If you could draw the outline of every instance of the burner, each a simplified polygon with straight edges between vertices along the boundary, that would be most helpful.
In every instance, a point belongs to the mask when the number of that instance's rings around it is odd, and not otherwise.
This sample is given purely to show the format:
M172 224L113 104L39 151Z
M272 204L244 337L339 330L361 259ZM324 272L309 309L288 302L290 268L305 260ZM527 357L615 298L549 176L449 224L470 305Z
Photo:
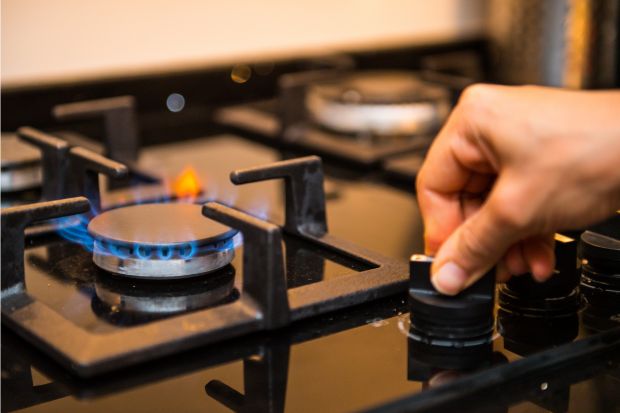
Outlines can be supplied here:
M88 230L94 239L93 261L99 267L110 272L136 278L162 279L183 278L215 271L230 263L234 255L233 237L237 231L202 216L201 206L193 204L169 203L171 204L147 204L130 206L107 211L97 216L89 223Z
M35 188L41 186L42 174L39 151L35 148L25 143L21 142L15 134L3 134L1 138L1 187L3 193L21 191Z
M442 87L421 81L413 73L381 71L354 74L328 81L317 83L309 87L306 98L307 109L317 123L336 132L352 134L368 134L382 136L394 136L424 134L432 131L445 119L449 110L449 92Z

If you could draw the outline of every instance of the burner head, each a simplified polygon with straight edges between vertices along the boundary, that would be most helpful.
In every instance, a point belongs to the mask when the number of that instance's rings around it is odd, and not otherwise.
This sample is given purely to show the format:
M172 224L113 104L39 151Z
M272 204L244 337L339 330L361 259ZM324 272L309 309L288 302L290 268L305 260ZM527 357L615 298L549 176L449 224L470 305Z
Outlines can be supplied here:
M237 231L204 217L200 206L192 204L171 203L169 204L147 204L130 206L107 211L93 218L87 228L94 241L93 261L99 267L107 271L129 277L155 279L169 279L190 277L215 271L230 263L234 256L233 238Z
M449 91L442 87L422 81L414 73L404 72L376 71L351 74L328 81L316 83L308 88L306 99L306 106L312 118L322 126L340 133L355 134L369 134L383 136L417 135L431 132L439 126L449 112Z

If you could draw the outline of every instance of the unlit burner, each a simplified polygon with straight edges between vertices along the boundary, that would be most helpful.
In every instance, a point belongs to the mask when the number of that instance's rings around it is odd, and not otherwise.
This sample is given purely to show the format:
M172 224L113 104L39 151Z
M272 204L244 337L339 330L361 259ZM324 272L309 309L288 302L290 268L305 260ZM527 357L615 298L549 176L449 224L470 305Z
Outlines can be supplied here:
M25 143L21 142L15 134L9 133L3 133L1 139L1 189L3 193L27 190L39 187L42 181L42 175L40 154L38 150Z
M215 271L230 263L234 256L234 244L233 239L237 231L202 216L200 206L193 204L171 203L167 204L147 204L130 206L107 211L92 219L87 228L94 239L93 261L99 267L110 272L136 278L161 279L185 278Z
M305 104L311 116L319 125L340 133L355 134L370 134L378 136L407 136L432 132L443 122L449 111L449 94L446 88L420 80L414 73L394 71L370 71L352 74L311 85L308 90Z

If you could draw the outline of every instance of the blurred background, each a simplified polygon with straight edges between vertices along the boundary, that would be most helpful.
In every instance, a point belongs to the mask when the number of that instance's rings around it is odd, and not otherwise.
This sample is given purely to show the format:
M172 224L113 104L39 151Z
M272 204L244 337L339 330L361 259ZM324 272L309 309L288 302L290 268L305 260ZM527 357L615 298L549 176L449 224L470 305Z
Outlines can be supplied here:
M317 0L307 1L269 0L258 1L238 0L221 1L187 0L168 1L138 0L111 0L98 2L74 0L2 0L2 87L9 87L70 81L202 67L223 63L297 57L343 51L392 47L399 45L420 44L479 36L484 32L487 3L483 0L436 0L431 2L408 0Z
M243 0L217 1L183 0L173 1L123 1L87 2L76 0L3 0L2 5L2 87L11 89L23 87L205 68L230 63L268 61L364 50L377 50L402 46L425 45L476 38L489 40L494 73L491 80L509 83L535 83L573 87L608 87L618 84L618 50L619 2L614 0L439 0L433 2L410 0L326 0L304 1L269 0L257 2Z

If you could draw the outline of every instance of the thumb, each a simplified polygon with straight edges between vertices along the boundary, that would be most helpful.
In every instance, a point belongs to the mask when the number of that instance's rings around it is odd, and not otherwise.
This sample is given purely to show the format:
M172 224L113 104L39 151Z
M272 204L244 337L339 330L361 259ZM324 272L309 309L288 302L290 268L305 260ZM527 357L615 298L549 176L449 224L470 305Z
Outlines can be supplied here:
M497 197L492 193L483 206L460 225L442 245L437 253L433 264L431 281L439 292L450 295L455 295L472 284L481 277L496 263L501 259L510 246L518 240L521 234L520 225L515 225L517 221L508 217Z

